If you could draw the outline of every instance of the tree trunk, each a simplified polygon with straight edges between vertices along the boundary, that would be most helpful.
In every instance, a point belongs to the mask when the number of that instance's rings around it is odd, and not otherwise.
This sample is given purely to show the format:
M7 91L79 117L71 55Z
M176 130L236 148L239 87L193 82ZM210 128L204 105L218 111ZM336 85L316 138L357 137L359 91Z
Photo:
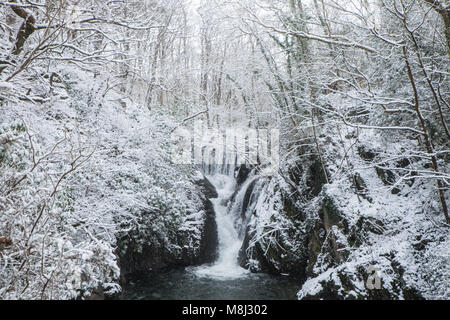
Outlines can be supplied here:
M403 53L408 75L413 92L414 95L415 109L418 119L419 119L427 152L431 155L431 164L433 168L437 175L439 175L439 168L432 141L425 121L422 115L419 104L419 97L418 92L412 71L408 60L406 44L403 47ZM446 223L450 225L450 220L444 192L444 186L440 178L437 178L437 185L440 199L443 211L446 221Z
M17 35L12 53L14 55L18 55L23 51L24 45L26 41L36 29L35 26L36 21L33 15L29 12L22 8L15 5L10 6L14 13L24 20L20 27Z
M443 4L441 4L439 0L423 0L427 3L430 4L433 9L442 17L444 24L444 31L446 39L448 49L448 53L450 56L450 9L449 7L445 8Z

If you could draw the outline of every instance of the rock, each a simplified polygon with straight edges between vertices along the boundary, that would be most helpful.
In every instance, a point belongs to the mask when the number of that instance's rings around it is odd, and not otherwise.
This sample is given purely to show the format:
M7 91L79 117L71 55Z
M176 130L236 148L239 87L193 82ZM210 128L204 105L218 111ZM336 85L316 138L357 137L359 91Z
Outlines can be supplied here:
M317 300L321 299L330 300L352 300L356 299L361 300L397 300L401 299L412 300L422 300L425 298L414 288L408 287L404 282L401 275L396 273L393 280L388 286L381 281L381 288L368 289L366 284L367 278L366 268L360 266L357 272L353 273L342 270L337 270L333 272L334 276L331 275L324 280L319 281L320 289L313 293L302 296L302 300Z
M379 166L376 166L375 168L378 176L382 181L385 185L392 185L395 183L396 179L395 175L392 171L388 169L384 169Z
M359 247L362 243L362 239L367 236L371 233L378 235L382 235L385 229L384 223L381 220L370 217L361 216L356 223L356 224L351 227L349 231L348 238L347 237L349 244L353 247Z
M253 181L250 184L245 192L244 197L242 204L241 211L241 218L243 222L245 222L247 210L249 206L249 205L252 201L256 201L253 192L256 184L259 179L258 178Z
M143 273L165 269L171 266L177 266L181 258L174 255L167 247L168 244L144 244L141 249L135 242L127 242L123 253L119 253L119 262L121 273L121 278L122 282L128 282L128 280ZM120 246L124 245L123 241Z
M273 263L269 261L261 247L260 243L256 243L249 253L248 251L250 239L253 237L251 229L247 227L243 244L239 252L238 262L241 267L246 268L253 272L261 272L271 274L278 274L282 273L278 269ZM259 262L257 266L249 264L249 260L254 260Z
M247 251L249 246L250 238L251 240L250 233L250 229L248 225L245 231L245 234L243 242L238 254L238 263L241 267L245 268L249 268L249 260L247 255Z
M303 256L303 252L295 250L284 243L282 238L277 238L278 246L270 246L267 251L260 242L256 242L250 249L249 246L250 242L254 236L254 230L247 226L242 246L239 252L238 262L241 267L248 269L252 272L259 272L277 275L283 274L287 274L293 278L302 279L300 282L302 283L306 275L306 263L307 259ZM304 247L301 245L300 250Z
M362 178L359 173L355 173L352 178L354 187L356 189L355 192L362 197L371 203L372 203L373 200L372 199L368 194L368 190L367 186L365 182Z
M239 186L243 184L246 181L250 174L252 170L252 168L248 167L244 164L241 164L239 168L237 170L236 181L238 185Z
M197 185L201 188L202 192L205 197L203 200L203 206L206 213L205 217L204 226L202 232L200 244L200 251L199 255L194 264L212 263L217 259L218 255L218 239L217 226L215 218L215 214L213 205L210 199L219 197L215 188L209 180L205 176L204 179L196 182Z
M201 193L202 205L204 213L200 240L192 230L179 230L175 239L170 240L164 239L160 239L152 242L145 239L135 239L128 237L118 240L119 246L118 255L121 272L121 282L126 283L131 279L141 274L151 271L155 272L167 269L214 262L217 257L218 240L217 227L215 220L215 214L213 205L209 199L214 198L218 196L214 187L206 177L195 182L199 188ZM137 241L144 242L144 245L139 245Z
M211 183L206 177L203 177L203 179L195 181L195 184L199 186L202 193L208 199L217 198L218 196L217 192L215 188Z
M345 260L349 253L345 248L345 244L340 243L336 235L336 233L348 234L349 230L347 221L343 218L343 214L339 210L331 197L325 195L320 209L319 210L319 221L315 221L313 228L308 229L308 237L309 243L308 250L308 276L313 276L314 274L313 270L320 256L321 266L324 267L329 267L334 266Z
M366 161L371 162L375 159L376 155L376 153L365 146L364 145L360 145L357 149L358 154L362 159Z
M309 197L313 198L319 195L322 190L323 186L327 183L327 181L320 159L315 158L312 162L308 168L307 173L306 186Z
M203 204L206 212L206 214L200 245L200 251L198 259L196 264L211 263L217 259L218 255L218 237L217 226L215 218L215 214L213 205L209 199L205 199Z

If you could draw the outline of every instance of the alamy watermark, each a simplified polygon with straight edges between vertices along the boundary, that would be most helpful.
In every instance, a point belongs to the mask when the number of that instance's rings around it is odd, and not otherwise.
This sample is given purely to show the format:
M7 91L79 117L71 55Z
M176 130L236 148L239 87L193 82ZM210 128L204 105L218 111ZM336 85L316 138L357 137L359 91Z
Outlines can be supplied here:
M209 128L205 127L203 121L200 120L195 122L193 127L178 127L172 134L173 147L171 155L172 161L176 164L217 165L233 165L237 166L243 164L252 165L259 169L259 173L266 176L275 174L279 168L279 139L280 137L278 129L230 128L220 130L213 128Z
M381 279L378 274L379 268L373 265L370 265L367 269L366 271L368 275L369 275L367 279L366 284L367 289L371 290L376 289L381 289Z

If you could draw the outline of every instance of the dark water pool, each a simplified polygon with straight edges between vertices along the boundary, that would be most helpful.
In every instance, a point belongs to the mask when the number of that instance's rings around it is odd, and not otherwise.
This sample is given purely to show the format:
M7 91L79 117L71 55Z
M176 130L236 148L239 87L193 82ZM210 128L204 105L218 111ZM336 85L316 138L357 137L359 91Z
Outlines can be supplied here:
M300 287L299 281L288 277L263 274L249 274L237 279L218 279L210 277L198 276L188 268L174 270L162 273L150 274L133 282L124 289L124 299L151 300L262 300L295 300L298 291Z

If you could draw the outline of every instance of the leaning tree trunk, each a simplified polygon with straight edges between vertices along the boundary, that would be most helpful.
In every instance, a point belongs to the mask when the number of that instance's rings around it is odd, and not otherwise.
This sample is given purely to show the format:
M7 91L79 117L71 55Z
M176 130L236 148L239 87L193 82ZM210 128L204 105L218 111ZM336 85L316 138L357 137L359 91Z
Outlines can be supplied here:
M14 13L18 16L23 19L23 21L19 29L16 37L14 42L14 46L11 55L16 56L20 54L23 50L26 41L36 29L35 24L36 20L32 14L23 8L13 4L10 4L10 7ZM6 66L0 66L0 75L6 68ZM11 61L4 61L4 63L8 65L11 64Z
M23 51L24 45L26 41L36 29L35 26L36 21L33 15L29 12L22 8L15 5L11 5L11 9L13 10L15 14L22 18L24 20L20 27L17 35L12 53L14 55L18 55Z

